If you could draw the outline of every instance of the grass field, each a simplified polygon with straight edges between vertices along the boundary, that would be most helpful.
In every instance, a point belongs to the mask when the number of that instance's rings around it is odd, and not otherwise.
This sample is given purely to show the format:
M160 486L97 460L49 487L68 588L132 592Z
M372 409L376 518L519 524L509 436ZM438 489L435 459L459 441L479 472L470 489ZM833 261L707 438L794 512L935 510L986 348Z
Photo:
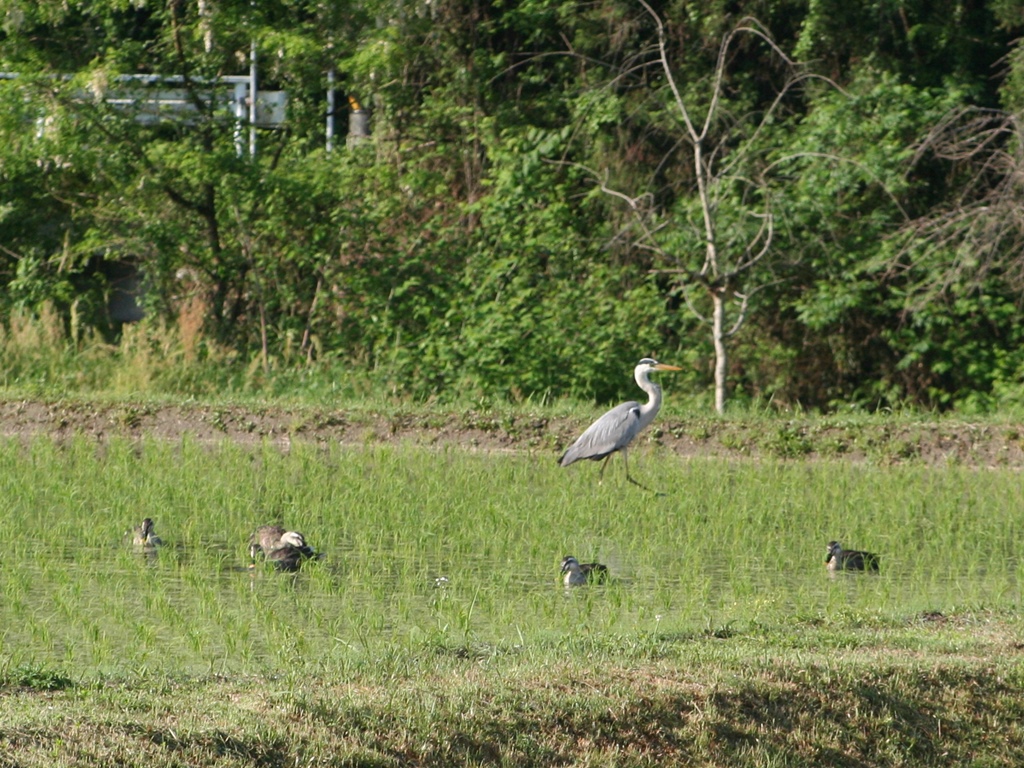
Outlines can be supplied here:
M1020 604L1022 484L1014 470L839 462L688 460L645 449L631 454L631 470L661 493L651 495L626 484L614 462L598 486L596 464L560 469L547 453L480 453L406 445L325 448L296 441L289 450L196 442L49 440L0 442L0 514L5 544L0 564L0 765L102 764L237 765L658 764L666 760L732 765L1013 764L1024 758ZM249 566L246 541L254 526L270 521L297 529L325 556L295 576ZM829 539L880 553L881 574L827 576L823 560ZM608 564L613 583L567 591L559 585L558 564L565 553ZM166 543L154 558L133 551L122 534L148 515Z

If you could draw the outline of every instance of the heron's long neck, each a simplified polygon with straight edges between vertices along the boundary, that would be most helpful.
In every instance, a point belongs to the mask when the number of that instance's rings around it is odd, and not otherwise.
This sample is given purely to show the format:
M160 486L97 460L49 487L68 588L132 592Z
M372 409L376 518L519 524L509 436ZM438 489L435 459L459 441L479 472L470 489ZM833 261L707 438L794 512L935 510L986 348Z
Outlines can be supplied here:
M648 402L640 406L640 429L644 428L651 423L660 409L662 402L662 392L659 386L649 379L646 370L635 376L636 382L648 395Z

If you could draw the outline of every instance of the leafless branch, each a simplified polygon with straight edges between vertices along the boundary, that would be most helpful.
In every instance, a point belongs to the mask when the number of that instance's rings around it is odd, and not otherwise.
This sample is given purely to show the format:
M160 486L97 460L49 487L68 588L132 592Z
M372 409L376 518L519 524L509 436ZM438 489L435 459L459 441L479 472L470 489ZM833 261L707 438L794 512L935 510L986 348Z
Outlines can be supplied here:
M747 249L748 254L758 242L762 243L761 248L754 254L744 259L740 259L732 272L735 275L751 269L769 253L773 239L774 231L774 217L770 211L766 211L762 216L761 227L756 235L751 239Z
M911 307L923 304L931 296L947 292L953 285L980 285L994 270L1018 290L1024 291L1024 262L1019 255L1024 248L1024 128L1017 115L999 110L965 107L950 111L917 146L914 161L919 162L932 158L948 163L951 182L960 192L943 210L908 222L898 235L903 241L889 265L891 273L922 267Z
M872 169L856 160L831 153L809 151L792 153L776 160L767 165L762 171L762 176L767 177L780 166L786 163L801 159L811 158L826 159L839 163L844 163L855 167L871 178L879 185L879 189L886 195L903 216L905 220L910 220L910 216L898 199Z
M734 296L740 299L740 309L739 307L737 318L725 335L730 338L736 334L742 327L747 317L750 301L756 294L769 287L780 284L782 280L772 280L760 284L746 293L735 292Z
M751 294L745 294L735 293L734 295L741 299L740 307L737 311L736 319L730 329L724 332L725 338L730 338L736 334L745 322L749 306L749 298Z
M664 224L651 228L649 211L653 204L652 193L645 193L634 197L613 188L608 185L606 178L594 170L582 164L573 162L560 162L559 164L567 165L582 170L592 177L598 185L602 192L625 202L632 212L634 223L642 233L641 239L635 245L645 242L646 246L659 253L664 254L663 250L658 246L655 236L656 232L663 228Z
M679 290L689 310L698 321L705 325L709 325L711 323L711 319L709 318L700 311L692 301L689 295L688 285L684 283L679 286Z
M12 250L0 243L0 251L2 251L11 257L16 260L20 260L25 257L21 254Z
M657 31L657 48L659 56L659 61L687 130L692 142L699 142L701 138L692 122L688 111L672 72L668 57L666 43L666 35L664 25L660 17L645 0L638 0L655 22Z

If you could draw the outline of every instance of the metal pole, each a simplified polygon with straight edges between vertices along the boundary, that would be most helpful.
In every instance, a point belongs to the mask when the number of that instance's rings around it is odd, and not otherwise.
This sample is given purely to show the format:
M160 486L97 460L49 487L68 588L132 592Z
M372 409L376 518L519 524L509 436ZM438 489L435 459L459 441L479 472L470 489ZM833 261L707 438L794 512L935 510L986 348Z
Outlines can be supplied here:
M335 71L332 67L327 74L327 81L328 85L327 94L326 138L326 151L331 152L334 148L336 96L334 87L335 83Z
M250 77L249 94L250 98L249 109L250 137L249 135L249 151L250 157L255 157L256 151L256 127L257 105L257 78L256 45L255 40L251 41L250 62Z
M237 157L241 157L244 151L243 146L242 125L245 115L245 100L248 88L247 84L243 82L236 82L234 86L234 104L233 102L235 120L234 127L234 139Z

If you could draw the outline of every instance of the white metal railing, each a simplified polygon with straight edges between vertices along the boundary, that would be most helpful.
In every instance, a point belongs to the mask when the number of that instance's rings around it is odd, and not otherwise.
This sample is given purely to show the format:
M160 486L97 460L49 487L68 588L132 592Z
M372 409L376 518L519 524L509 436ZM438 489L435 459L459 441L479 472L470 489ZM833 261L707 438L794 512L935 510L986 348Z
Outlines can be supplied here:
M284 125L287 114L288 97L286 91L259 91L257 85L256 51L253 45L250 56L250 71L248 75L234 75L222 76L211 81L196 79L189 81L181 75L127 74L114 76L99 96L108 104L134 110L135 120L148 124L171 120L188 120L188 114L198 112L195 89L187 84L194 83L216 100L212 107L232 116L235 121L235 145L239 156L245 151L245 127L248 126L248 153L255 157L257 145L257 128L279 128ZM333 151L337 135L336 119L339 106L335 87L335 73L333 69L327 72L326 116L325 133L327 152ZM369 114L353 97L348 96L348 134L350 142L357 142L369 136ZM0 80L12 80L21 76L15 72L0 72ZM97 93L79 93L82 100L97 98ZM55 75L58 79L71 80L71 75Z
M253 157L256 152L256 128L279 128L285 123L287 109L287 91L258 91L256 66L253 61L249 75L220 77L213 81L192 80L215 100L211 106L232 116L236 122L235 143L239 155L245 151L244 127L248 126L248 152ZM99 95L106 104L134 110L136 120L148 124L170 120L188 119L188 114L198 112L194 89L187 87L186 77L175 75L139 74L115 75ZM0 72L0 80L13 80L21 76L19 72ZM82 99L96 98L97 94L80 93ZM70 75L59 75L60 79L70 80Z

